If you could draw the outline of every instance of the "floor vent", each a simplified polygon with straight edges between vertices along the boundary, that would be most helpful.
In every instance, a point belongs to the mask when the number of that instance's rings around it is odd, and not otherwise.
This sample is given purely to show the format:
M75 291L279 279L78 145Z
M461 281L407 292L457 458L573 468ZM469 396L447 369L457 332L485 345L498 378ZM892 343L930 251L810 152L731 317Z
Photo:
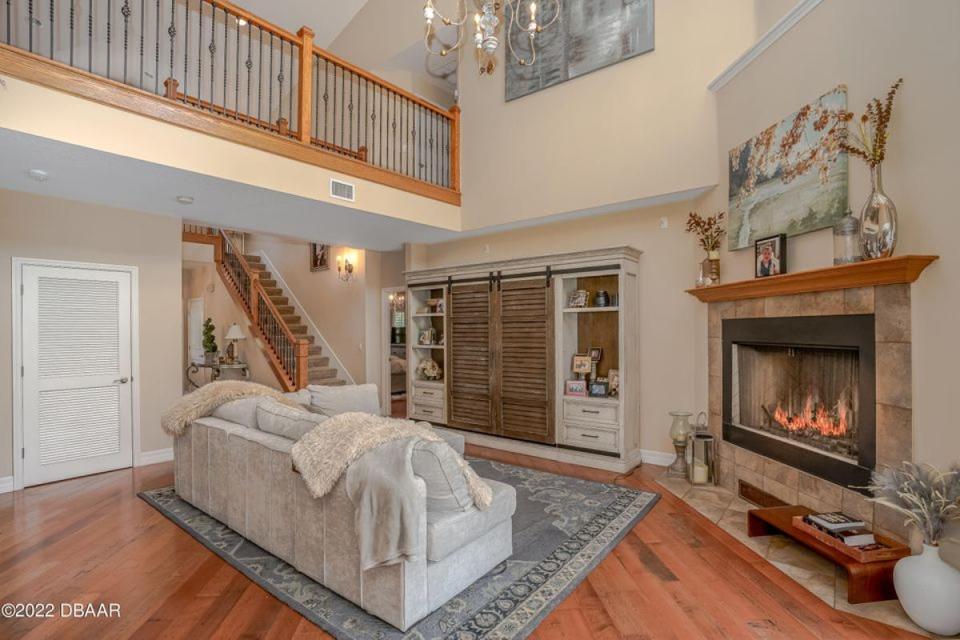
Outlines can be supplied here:
M355 185L345 182L340 181L335 179L331 179L330 184L330 195L335 198L355 202Z

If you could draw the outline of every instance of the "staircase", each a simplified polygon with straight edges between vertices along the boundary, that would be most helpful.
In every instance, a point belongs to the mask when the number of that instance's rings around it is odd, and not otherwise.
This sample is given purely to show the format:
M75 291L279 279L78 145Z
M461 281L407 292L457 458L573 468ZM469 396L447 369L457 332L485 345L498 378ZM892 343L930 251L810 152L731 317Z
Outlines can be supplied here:
M312 384L333 386L347 384L338 375L338 370L330 365L329 357L325 356L321 347L315 344L316 337L310 334L307 326L297 314L288 297L258 256L244 255L237 242L222 230L186 224L182 240L213 245L217 270L232 298L244 311L250 323L250 330L259 339L263 352L285 392L300 389Z

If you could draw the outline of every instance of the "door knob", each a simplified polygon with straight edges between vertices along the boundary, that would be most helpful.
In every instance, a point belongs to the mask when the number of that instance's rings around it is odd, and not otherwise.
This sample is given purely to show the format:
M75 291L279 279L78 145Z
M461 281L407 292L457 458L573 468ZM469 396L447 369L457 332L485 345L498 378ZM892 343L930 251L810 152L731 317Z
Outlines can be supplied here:
M122 377L122 378L115 380L114 381L115 384L125 384L129 381L127 377Z

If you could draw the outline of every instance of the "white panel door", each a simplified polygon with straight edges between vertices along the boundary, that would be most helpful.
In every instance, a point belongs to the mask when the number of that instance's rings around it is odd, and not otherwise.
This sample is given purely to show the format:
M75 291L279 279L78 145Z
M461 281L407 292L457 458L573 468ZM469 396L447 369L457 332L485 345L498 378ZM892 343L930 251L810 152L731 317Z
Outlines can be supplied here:
M189 358L191 363L199 363L204 361L204 351L202 341L202 332L204 317L204 302L203 298L197 298L188 300L187 311L188 345Z
M132 466L131 321L131 274L126 272L49 266L23 265L22 315L24 484L27 486Z

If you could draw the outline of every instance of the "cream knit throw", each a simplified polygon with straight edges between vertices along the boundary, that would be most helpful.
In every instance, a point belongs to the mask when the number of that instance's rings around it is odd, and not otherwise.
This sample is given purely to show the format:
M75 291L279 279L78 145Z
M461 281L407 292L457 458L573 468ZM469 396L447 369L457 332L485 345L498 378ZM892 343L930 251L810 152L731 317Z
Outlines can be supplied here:
M444 439L435 432L429 423L383 417L361 412L351 412L338 415L323 422L299 440L292 448L292 457L296 468L301 474L312 496L320 499L332 489L349 465L365 453L387 442L415 436L427 441L447 443ZM492 502L492 491L461 456L456 455L474 504L481 510L487 509Z
M181 435L188 424L200 418L210 415L217 407L230 401L252 397L267 397L272 398L285 405L302 409L301 405L285 397L281 391L260 384L237 380L212 382L184 396L161 416L161 426L166 433L175 437Z

